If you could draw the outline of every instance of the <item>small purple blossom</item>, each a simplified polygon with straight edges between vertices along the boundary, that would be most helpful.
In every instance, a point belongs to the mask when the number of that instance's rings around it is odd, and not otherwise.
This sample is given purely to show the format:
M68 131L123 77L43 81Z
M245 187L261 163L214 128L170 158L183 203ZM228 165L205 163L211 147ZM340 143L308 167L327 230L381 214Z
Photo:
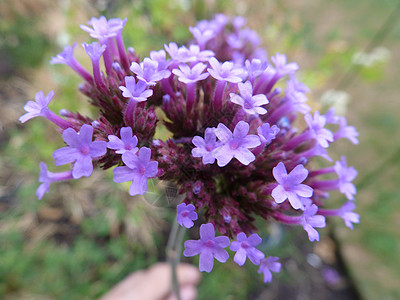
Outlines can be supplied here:
M291 205L295 209L300 209L303 207L303 203L299 197L311 197L313 193L313 189L305 184L300 184L308 177L308 170L302 165L297 165L288 175L284 163L280 162L277 166L273 168L273 176L277 181L279 185L272 190L272 196L277 203L281 203L288 199Z
M101 45L97 42L93 42L92 44L83 43L82 45L84 48L86 52L93 62L94 61L98 63L98 62L100 59L106 48L106 45Z
M212 57L209 61L209 65L212 67L207 69L211 76L216 79L221 81L225 81L233 83L238 83L242 81L242 78L239 76L242 74L243 70L239 69L235 69L234 66L233 62L231 62L227 61L221 64L216 58Z
M171 62L166 60L166 54L165 50L162 49L158 51L152 51L150 52L150 56L151 60L159 62L158 63L158 70L166 70L170 63Z
M279 273L281 269L281 263L277 261L280 259L277 257L270 256L266 258L262 260L261 259L260 267L258 271L258 273L263 273L264 275L264 283L267 283L272 281L272 274L271 272Z
M114 182L120 183L123 182L132 181L129 191L130 196L138 195L142 195L146 193L147 189L147 179L156 176L158 169L158 161L150 161L151 154L151 150L146 147L141 147L137 155L130 152L125 152L122 159L126 166L117 167L113 170L114 176Z
M319 241L319 234L317 230L313 227L320 228L324 228L326 225L326 221L324 216L320 215L316 215L318 209L317 205L313 204L306 209L301 217L301 223L304 229L308 234L309 239L311 242L315 241Z
M329 147L329 142L333 142L333 135L331 131L327 129L324 128L325 124L326 124L326 120L325 116L320 115L320 114L317 110L314 114L314 117L309 113L305 115L304 119L309 127L310 131L321 147L325 148Z
M230 93L230 101L237 104L241 106L246 113L251 114L257 115L259 114L263 115L267 113L267 110L261 106L269 103L267 97L263 94L253 95L253 90L252 85L250 81L246 81L245 83L238 83L238 87L240 92L240 96L234 93Z
M213 51L209 50L205 50L201 51L199 46L197 45L190 45L189 49L187 49L186 53L186 57L185 62L194 62L192 63L198 62L209 61L209 59L215 55Z
M335 114L335 110L333 107L329 109L325 115L326 121L326 123L337 124L339 123L340 119L340 117Z
M80 65L74 57L73 51L77 44L75 43L74 42L73 46L66 46L61 53L57 54L56 57L52 57L50 63L53 64L64 64L68 66L76 72L84 79L88 82L90 83L93 81L93 77Z
M23 123L35 117L41 116L46 118L49 112L48 104L49 104L54 95L54 91L50 91L48 95L45 97L43 92L41 91L35 95L35 101L29 101L25 104L24 109L27 113L21 116L19 119L20 122Z
M58 173L55 173L48 171L47 166L44 162L40 162L40 166L39 181L41 184L36 191L36 195L40 201L44 195L44 194L49 192L50 185L52 182L72 179L72 170L67 171Z
M167 45L164 45L165 48L168 53L173 61L181 63L185 63L188 62L188 50L186 47L182 46L183 47L178 47L176 43L175 43L172 42ZM192 58L189 58L189 62L191 59Z
M252 263L256 265L260 264L260 262L264 257L264 253L257 249L255 247L261 243L262 241L258 234L255 233L247 237L245 233L242 232L237 235L237 241L234 241L231 243L230 250L237 252L234 257L234 261L240 266L244 265L247 257L249 258Z
M218 147L220 143L218 143L216 139L215 128L208 128L205 130L205 134L204 139L198 136L196 136L192 139L192 143L197 147L192 149L192 153L193 157L202 157L202 160L203 164L213 164L215 160L215 158L213 155L213 151Z
M338 176L339 177L338 182L339 189L341 193L345 194L349 201L350 200L354 200L354 195L355 195L357 191L355 185L350 181L353 181L356 177L358 173L357 172L354 167L347 167L346 157L342 155L341 160L342 161L337 161L334 166L334 169Z
M194 67L190 68L188 65L184 64L179 65L179 69L174 69L173 68L172 73L178 76L178 80L186 84L191 83L192 83L206 79L209 75L206 71L206 73L201 73L205 70L206 66L206 65L202 63L197 63Z
M275 125L271 126L270 125L269 123L265 123L257 129L257 132L262 144L267 145L274 139L275 139L280 130L280 128Z
M200 254L199 266L199 270L209 272L212 270L214 263L214 258L223 263L225 263L229 257L228 252L224 248L228 247L230 243L229 238L225 236L221 236L215 237L215 233L214 226L210 223L206 224L202 224L200 227L200 240L187 240L184 244L185 249L183 253L184 257L189 257L194 256Z
M177 205L177 220L180 225L189 228L193 227L194 223L193 221L197 220L198 218L197 213L193 210L195 210L194 204L190 204L186 205L185 203L180 203L182 204Z
M202 31L197 27L189 27L190 32L192 33L197 42L200 46L200 47L204 48L204 47L208 41L215 37L216 33L212 30L210 29L206 29Z
M290 74L294 74L298 69L299 68L297 63L291 63L287 64L287 59L285 55L284 54L276 53L276 55L272 57L271 56L271 61L274 63L276 72L280 77Z
M340 122L339 120L340 127L338 131L334 133L334 140L336 140L342 138L346 138L351 141L355 145L359 143L357 137L359 134L355 128L354 126L349 126L347 125L347 121L345 117L340 117Z
M111 149L116 150L115 152L118 154L123 154L128 151L134 154L138 151L138 147L137 146L138 140L136 136L137 135L133 136L132 128L130 127L122 127L120 130L120 134L121 138L118 138L118 137L114 135L110 135L108 136L109 142L107 143L107 147Z
M356 208L356 206L353 202L347 201L338 211L338 216L339 216L344 220L345 224L348 228L353 229L353 223L359 223L360 221L360 215L352 211Z
M62 52L51 58L50 63L53 64L60 64L71 65L75 60L73 52L75 48L78 45L75 43L71 46L69 45L65 46Z
M250 61L251 60L246 60L245 63L246 69L248 73L248 76L250 81L255 78L259 76L263 73L264 73L268 66L268 62L264 62L259 59L258 59L255 58Z
M304 114L308 113L311 109L306 103L308 99L307 98L305 94L310 92L309 88L303 83L298 81L296 77L293 74L287 82L287 87L285 90L285 94L287 98L291 101L291 104L294 110Z
M83 176L87 177L91 175L93 171L93 159L102 156L106 153L107 143L104 141L92 141L93 127L89 125L85 124L80 128L79 134L73 128L68 128L63 131L63 138L68 146L63 148L57 149L53 154L56 166L64 165L70 163L74 163L72 173L74 179L77 179Z
M132 62L130 69L132 72L136 74L138 79L143 81L147 83L147 85L151 86L156 84L156 83L162 79L169 77L171 73L169 70L158 70L158 65L159 65L158 61L153 60L147 57L139 64L135 62Z
M240 121L236 126L233 133L227 128L224 124L220 123L215 130L215 134L222 143L223 144L214 151L214 156L217 160L217 164L221 167L226 166L230 162L232 158L235 158L245 165L249 164L255 160L255 155L247 148L252 148L256 147L261 144L259 136L253 135L248 135L249 129L249 124L244 121Z
M94 17L87 23L93 27L93 29L85 25L80 25L81 29L89 33L90 36L94 38L99 39L101 42L109 38L117 36L117 34L121 32L126 23L127 19L122 20L117 18L115 18L108 20L104 16L100 16L98 19Z
M147 89L148 87L147 83L141 80L140 80L136 83L135 77L131 76L126 76L125 79L125 86L120 86L119 88L122 92L123 96L137 102L141 102L145 101L150 97L153 95L153 90L149 89Z

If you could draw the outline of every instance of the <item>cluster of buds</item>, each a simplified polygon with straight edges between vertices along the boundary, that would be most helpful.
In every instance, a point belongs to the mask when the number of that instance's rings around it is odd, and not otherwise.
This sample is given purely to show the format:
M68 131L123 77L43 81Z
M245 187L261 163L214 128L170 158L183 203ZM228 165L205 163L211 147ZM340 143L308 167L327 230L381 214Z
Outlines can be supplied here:
M288 63L285 55L278 53L269 58L259 46L260 40L256 33L245 26L246 22L241 16L231 19L223 15L216 15L211 21L199 21L196 27L190 27L193 39L189 46L179 46L175 43L165 44L165 50L151 51L149 56L141 60L133 48L125 48L121 32L127 20L95 18L80 27L98 41L82 45L92 62L93 72L86 71L73 56L75 45L69 46L51 60L51 64L67 64L85 81L78 88L99 111L95 119L65 110L57 115L47 107L54 95L52 91L46 96L40 91L34 101L29 101L24 108L27 112L20 119L21 123L38 116L45 117L58 127L67 146L53 152L55 165L72 164L72 170L60 173L51 173L42 162L37 195L40 200L48 191L52 182L91 176L94 165L104 169L113 168L115 182L132 182L129 192L132 196L146 193L148 178L158 178L175 184L184 200L177 208L177 222L190 229L198 218L197 212L202 212L204 223L200 227L200 240L189 240L185 242L184 256L200 255L199 270L209 272L213 269L214 258L225 263L229 256L226 246L235 252L234 261L242 266L248 257L251 262L259 266L266 282L272 279L271 271L277 272L281 269L277 257L267 257L255 247L262 242L254 223L257 216L267 221L302 226L307 233L310 241L320 240L317 228L326 227L325 216L337 216L343 218L347 227L359 222L359 216L353 212L356 190L352 182L358 172L352 167L348 167L345 158L333 163L326 149L338 139L346 138L356 145L358 132L331 109L324 115L317 111L311 114L306 95L310 90L296 78L297 63ZM348 201L338 209L324 209L330 192L336 190L344 194ZM154 139L156 126L166 126L172 137L168 139ZM319 168L311 162L317 155L329 161L325 168ZM306 127L300 130L293 125L298 117L304 118ZM215 230L222 235L216 237Z

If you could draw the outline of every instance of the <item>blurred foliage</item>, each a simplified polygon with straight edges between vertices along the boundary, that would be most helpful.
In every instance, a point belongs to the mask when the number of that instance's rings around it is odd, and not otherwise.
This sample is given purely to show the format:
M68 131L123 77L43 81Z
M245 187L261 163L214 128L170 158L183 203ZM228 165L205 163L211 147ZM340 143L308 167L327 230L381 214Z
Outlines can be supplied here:
M0 77L9 77L12 72L25 68L35 68L42 64L42 61L51 44L46 35L40 31L31 29L37 28L38 19L38 15L32 15L30 11L19 9L20 5L13 6L12 1L4 0L0 5Z

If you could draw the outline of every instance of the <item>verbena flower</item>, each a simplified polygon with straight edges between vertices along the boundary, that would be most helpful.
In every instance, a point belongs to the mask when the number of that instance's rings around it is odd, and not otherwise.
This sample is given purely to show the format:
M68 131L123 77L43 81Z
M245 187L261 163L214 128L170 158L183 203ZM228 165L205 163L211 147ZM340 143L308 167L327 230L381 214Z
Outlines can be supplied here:
M148 89L148 84L140 79L137 83L136 80L133 76L126 76L125 79L125 86L120 86L119 88L122 92L123 96L137 102L141 102L146 101L149 97L153 95L153 91L150 89Z
M191 204L187 205L184 203L180 203L182 204L177 205L177 220L180 225L189 228L193 227L194 223L193 221L197 220L198 217L196 212L194 211L195 209L194 205Z
M211 64L211 68L208 68L207 70L213 78L214 78L221 81L227 81L233 83L238 83L242 81L242 80L239 76L242 72L242 70L234 68L234 64L233 63L228 61L221 64L217 59L213 57L209 61L210 66Z
M105 141L92 141L93 131L93 127L87 124L83 125L78 134L74 129L70 128L63 131L63 138L68 146L54 151L53 155L56 166L64 165L70 163L74 163L72 171L72 175L75 180L83 176L87 177L91 175L93 170L93 159L102 156L106 153L106 149L107 145Z
M237 252L234 257L234 261L240 266L244 265L247 256L251 262L256 265L260 264L260 261L264 258L264 254L259 250L254 248L262 242L262 239L255 233L247 237L245 233L242 232L237 235L237 241L233 241L230 246L230 250Z
M261 219L305 228L311 242L319 239L318 228L325 227L325 217L340 217L350 229L359 221L359 215L354 212L356 189L353 182L358 172L352 167L348 167L345 158L333 163L328 151L332 143L344 138L357 145L358 131L347 124L346 118L336 116L332 109L326 112L312 111L307 101L310 90L295 74L299 67L296 62L290 62L284 54L277 53L269 58L266 51L260 47L260 39L254 31L247 27L244 18L232 18L219 14L211 20L203 20L190 29L194 37L189 47L172 42L150 52L148 57L141 59L132 47L126 50L121 33L127 19L93 18L81 28L99 41L83 45L92 63L92 72L86 71L72 53L76 45L65 47L61 53L52 58L51 63L64 64L72 68L84 81L78 88L95 108L92 117L62 109L60 117L47 108L54 92L45 96L43 92L36 93L35 101L28 101L24 108L27 112L19 118L23 123L34 117L41 116L54 123L63 134L67 147L56 150L53 155L57 166L72 163L71 170L59 173L48 172L46 165L41 164L37 197L42 198L53 182L91 175L94 166L104 169L113 168L114 182L132 182L129 189L131 195L146 194L148 179L155 178L175 184L183 201L177 208L177 222L186 227L194 227L193 222L201 212L200 240L186 240L184 256L200 255L200 271L211 271L215 259L224 262L229 258L225 249L237 235L238 240L232 242L231 249L236 252L234 259L241 266L248 257L253 263L258 264L266 282L271 281L271 272L278 272L281 266L275 257L265 257L256 247L262 240L257 234L256 220ZM343 207L326 209L330 193L337 191L343 193ZM163 139L155 138L156 129L160 125L169 132ZM320 168L313 162L316 156L325 158ZM307 121L305 127L299 125L298 119ZM215 230L224 235L215 238Z
M230 96L230 100L235 103L241 106L245 112L251 115L254 114L258 115L259 114L266 114L267 110L261 106L268 104L268 100L266 96L262 94L253 95L253 90L252 85L248 80L244 83L238 83L238 87L240 92L240 96L231 92Z
M40 162L40 165L39 182L43 183L37 188L36 195L40 201L44 195L44 194L49 192L50 185L52 182L68 180L73 178L72 174L72 170L64 171L66 172L55 173L48 171L47 166L44 162Z
M202 160L203 164L211 164L215 162L215 158L213 154L214 150L218 148L221 143L216 141L217 140L214 128L207 128L205 131L204 135L205 135L204 139L198 136L195 136L192 141L192 143L197 147L192 149L192 153L193 157L202 157Z
M228 247L230 243L229 238L225 236L221 236L215 237L215 233L214 226L210 223L206 224L202 224L200 227L200 240L187 240L184 244L185 249L183 253L184 256L189 257L194 256L200 254L199 267L200 271L211 272L214 264L214 258L223 263L226 262L229 257L228 252L224 248Z
M147 192L147 182L148 178L155 177L157 173L158 161L150 161L151 151L148 147L143 147L139 149L138 156L131 152L125 152L122 156L122 160L126 166L118 167L113 170L114 176L114 182L121 183L121 182L132 181L132 183L129 190L129 194L133 196L139 194L141 195Z
M132 63L130 69L133 73L135 73L138 79L143 81L147 83L146 84L150 86L154 85L159 81L164 78L165 78L169 77L171 72L168 70L158 70L158 62L146 57L143 61L139 64L135 62Z
M302 164L298 165L288 174L285 166L281 161L273 170L273 174L279 185L272 190L272 196L277 203L281 203L287 199L288 199L291 205L295 209L299 209L304 205L300 197L311 197L313 193L313 189L305 184L301 184L307 177L308 171Z
M107 147L114 150L118 154L123 154L126 152L130 152L134 154L138 151L138 147L136 147L138 142L137 136L133 136L132 129L131 127L124 127L120 129L120 134L121 138L116 137L118 136L113 135L109 135L108 138L109 142L107 143Z
M279 273L281 269L281 263L277 261L280 259L276 257L271 256L261 260L260 267L258 271L258 273L263 273L264 275L264 283L271 282L272 280L272 274L271 272Z
M323 228L326 226L325 217L321 215L317 215L318 208L317 205L313 204L306 209L301 217L301 223L304 229L308 234L309 239L311 242L315 241L319 241L319 234L315 228Z
M230 162L232 158L235 158L243 164L246 165L250 164L255 158L254 154L248 148L253 148L260 145L260 140L258 136L254 135L248 135L249 129L249 124L241 120L236 126L233 133L222 123L218 124L217 128L215 129L215 133L219 140L220 140L221 144L218 148L214 150L214 156L217 160L217 164L221 167L226 166Z
M192 68L191 69L188 65L184 64L179 65L179 69L175 69L174 68L173 73L178 76L178 80L182 82L187 84L196 82L202 80L206 79L209 75L208 73L201 73L205 70L206 66L206 65L202 63L198 63Z

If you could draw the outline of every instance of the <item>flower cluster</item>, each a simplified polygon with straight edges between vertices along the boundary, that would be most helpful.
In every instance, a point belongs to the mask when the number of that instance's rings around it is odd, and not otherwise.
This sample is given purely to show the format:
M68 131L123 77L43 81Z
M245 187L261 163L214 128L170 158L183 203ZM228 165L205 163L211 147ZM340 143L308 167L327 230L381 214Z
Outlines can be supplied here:
M95 119L62 109L59 116L47 107L55 94L52 90L46 97L42 91L36 95L35 101L29 101L23 108L28 112L19 118L22 123L39 116L46 118L58 127L67 146L54 152L55 165L73 164L70 172L50 173L42 162L37 193L39 200L48 191L52 182L91 176L94 165L104 169L114 167L114 182L132 182L129 191L131 196L146 193L148 179L157 177L177 185L184 200L177 208L177 222L190 229L198 217L196 212L202 212L205 223L200 226L200 240L186 240L184 256L200 255L200 271L211 272L215 259L225 263L229 256L226 247L235 252L234 261L242 266L248 257L252 263L260 266L259 271L267 283L272 277L271 272L279 272L281 266L277 257L267 257L256 247L262 242L254 223L256 216L271 222L302 226L311 241L319 240L318 228L325 227L325 216L340 216L351 229L360 217L353 212L356 189L352 182L358 172L352 167L348 167L344 157L330 166L331 159L326 149L336 140L344 138L357 145L358 134L354 127L348 126L345 118L336 116L332 109L324 115L317 111L311 114L306 95L310 90L296 78L297 64L293 62L288 63L285 55L278 53L268 59L266 52L259 47L260 41L256 33L245 26L245 20L240 17L230 19L223 15L216 15L211 21L202 21L190 29L194 37L188 47L171 43L141 60L133 48L125 48L121 32L127 21L118 19L94 18L80 27L97 41L82 45L92 63L92 71L87 71L73 56L76 45L70 46L51 60L51 64L67 64L84 80L79 89L100 112ZM325 208L330 191L342 192L349 201L336 210ZM165 140L153 138L157 125L164 126L170 131L172 138ZM316 155L328 160L328 166L319 169L312 161ZM294 126L294 120L304 118L307 127L301 130ZM156 110L161 110L164 114L156 114ZM217 230L222 236L215 236ZM166 116L159 120L158 115Z

